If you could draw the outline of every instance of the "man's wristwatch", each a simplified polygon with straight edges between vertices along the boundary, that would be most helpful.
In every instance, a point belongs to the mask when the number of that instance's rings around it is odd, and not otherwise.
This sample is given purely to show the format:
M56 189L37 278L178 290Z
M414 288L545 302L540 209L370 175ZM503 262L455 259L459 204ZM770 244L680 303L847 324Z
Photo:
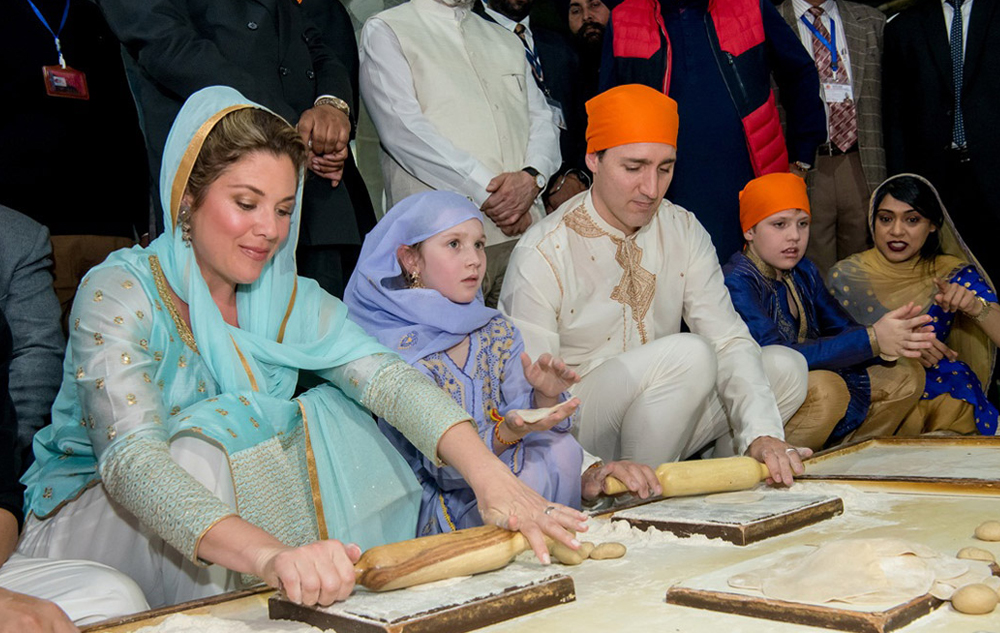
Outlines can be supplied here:
M546 179L534 168L529 166L522 169L525 172L531 176L534 180L536 185L540 190L544 190L547 183Z
M317 99L314 103L314 107L322 105L329 105L344 113L350 119L350 106L343 100L339 98L330 96L325 96Z
M799 169L804 172L808 172L812 169L812 165L808 163L801 161L795 161L793 164Z

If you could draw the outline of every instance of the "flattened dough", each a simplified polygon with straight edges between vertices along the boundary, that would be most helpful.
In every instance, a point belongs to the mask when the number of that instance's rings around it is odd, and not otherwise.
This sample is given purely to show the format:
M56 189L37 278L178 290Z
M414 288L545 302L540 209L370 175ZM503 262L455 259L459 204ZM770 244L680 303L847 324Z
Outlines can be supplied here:
M548 416L561 405L555 405L557 406L535 409L516 409L508 412L508 415L515 414L519 415L526 424L535 424Z
M809 554L789 556L768 567L732 576L728 582L733 587L758 590L770 598L812 604L839 602L854 604L877 603L900 603L930 593L941 599L948 599L956 588L970 583L983 582L991 573L986 562L963 560L941 555L926 546L897 539L878 539L849 539L826 542Z
M745 490L743 491L727 492L710 495L705 497L705 502L711 504L717 504L721 505L728 504L748 504L757 502L762 500L765 496L763 492L755 490Z

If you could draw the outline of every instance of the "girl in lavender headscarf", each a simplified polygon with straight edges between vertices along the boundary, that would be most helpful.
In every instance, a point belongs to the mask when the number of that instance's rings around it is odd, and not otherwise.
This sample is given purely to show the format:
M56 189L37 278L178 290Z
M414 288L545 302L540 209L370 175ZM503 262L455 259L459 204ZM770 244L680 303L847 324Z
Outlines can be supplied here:
M408 197L394 207L365 239L358 265L344 295L352 318L371 334L435 381L474 417L483 440L521 480L549 500L577 508L581 506L581 474L584 452L570 432L573 414L580 402L566 392L580 377L560 360L547 354L531 363L519 333L501 313L484 305L480 287L485 269L483 221L480 211L464 197L450 192L429 192ZM472 489L452 467L438 467L423 456L394 428L380 420L380 427L410 464L423 488L418 536L482 525ZM634 464L617 464L588 470L582 484L589 497L597 496L609 467L643 497L660 490L651 470ZM525 409L550 409L539 421L527 422Z

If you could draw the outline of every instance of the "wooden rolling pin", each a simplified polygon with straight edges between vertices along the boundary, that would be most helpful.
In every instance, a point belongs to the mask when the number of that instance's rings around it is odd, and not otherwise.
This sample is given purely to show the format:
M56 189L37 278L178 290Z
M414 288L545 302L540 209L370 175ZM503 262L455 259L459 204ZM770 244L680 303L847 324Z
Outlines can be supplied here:
M513 532L494 526L482 526L374 547L366 551L355 566L356 583L374 591L386 591L461 576L490 571L504 567L518 555L531 547L519 532Z
M749 489L770 476L767 466L750 457L744 456L668 463L660 465L654 472L662 487L662 495L666 497L686 496ZM628 492L627 486L616 477L608 477L604 484L605 494L612 495Z

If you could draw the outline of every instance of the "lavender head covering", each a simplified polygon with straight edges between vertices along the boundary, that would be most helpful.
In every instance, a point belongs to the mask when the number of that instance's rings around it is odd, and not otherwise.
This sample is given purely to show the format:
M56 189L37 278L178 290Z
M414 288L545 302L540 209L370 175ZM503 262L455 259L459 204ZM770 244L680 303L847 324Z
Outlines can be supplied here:
M454 303L433 289L407 287L396 253L399 245L413 245L470 219L484 220L482 214L474 204L460 194L443 191L432 191L412 195L397 203L365 238L357 266L347 285L344 300L350 311L350 317L384 345L410 363L436 352L447 350L500 314L497 310L485 307L481 290L469 304Z

